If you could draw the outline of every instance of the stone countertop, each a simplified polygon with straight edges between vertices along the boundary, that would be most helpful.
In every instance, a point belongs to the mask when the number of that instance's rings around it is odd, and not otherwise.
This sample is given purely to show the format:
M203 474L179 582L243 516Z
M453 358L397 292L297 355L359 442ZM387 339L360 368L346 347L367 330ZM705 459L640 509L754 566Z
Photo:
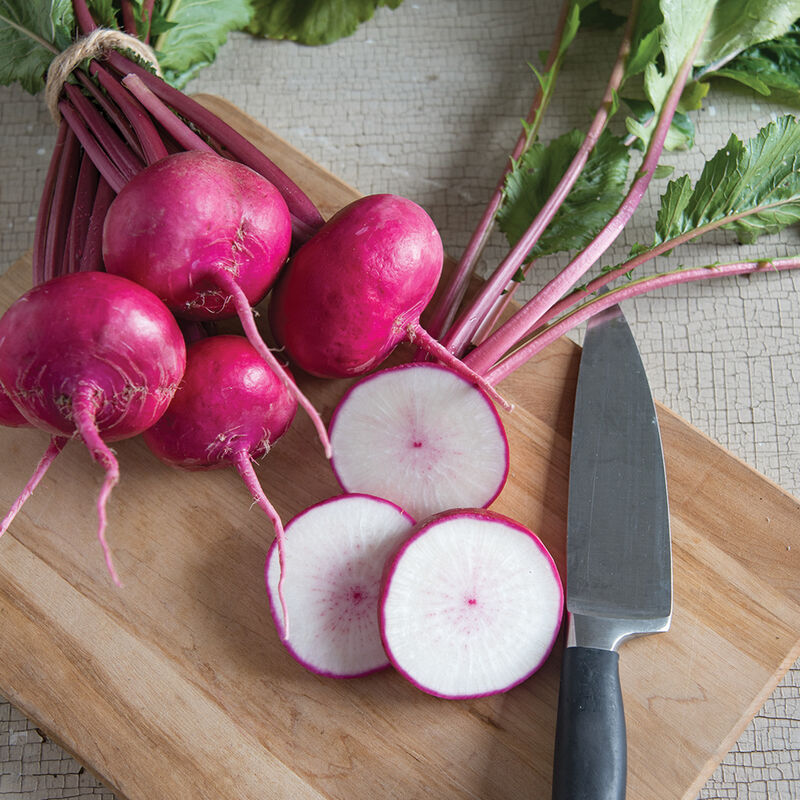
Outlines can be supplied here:
M529 67L549 45L559 4L538 0L407 0L395 11L382 9L352 36L327 47L311 48L232 35L213 65L201 72L186 91L221 94L363 193L387 191L412 197L429 211L439 227L449 254L460 254L501 171L535 91L535 79ZM626 303L625 309L643 356L655 397L789 492L800 497L800 304L796 296L800 275L784 273L682 285ZM791 669L698 796L706 800L795 800L800 797L800 662ZM42 101L15 87L0 89L0 223L3 271L31 245L37 204L54 139L54 130ZM0 799L25 800L113 797L8 704L0 701ZM594 34L575 42L541 133L546 139L586 123L602 92L616 49L615 34ZM732 130L745 139L785 109L745 94L714 90L696 115L697 141L692 151L668 154L664 161L696 177L704 161L725 144ZM726 232L660 261L657 268L800 252L800 233L796 228L753 247L737 246ZM603 263L615 263L637 241L650 240L657 201L667 181L656 181L633 221ZM528 297L557 267L557 259L543 259L522 298ZM497 235L485 251L484 264L496 263L504 251Z

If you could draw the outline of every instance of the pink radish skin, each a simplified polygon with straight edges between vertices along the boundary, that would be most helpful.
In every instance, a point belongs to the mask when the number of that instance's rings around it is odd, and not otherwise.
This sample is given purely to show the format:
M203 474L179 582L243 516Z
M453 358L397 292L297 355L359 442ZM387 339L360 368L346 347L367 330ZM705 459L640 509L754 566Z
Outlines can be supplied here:
M184 342L174 317L154 293L124 278L98 272L68 274L36 286L16 300L0 320L0 384L28 422L56 437L80 437L107 473L97 502L98 534L112 578L119 583L105 538L107 498L119 478L119 465L107 443L133 437L151 426L166 409L184 372L186 355ZM37 470L39 480L45 470Z
M279 191L267 180L244 165L205 151L188 151L167 156L143 170L125 185L109 207L103 231L103 257L107 271L133 280L155 292L178 317L189 320L208 321L238 316L250 343L269 366L286 383L311 418L328 456L329 452L327 431L317 412L261 338L254 321L252 307L266 295L287 259L291 242L291 221L287 205Z
M251 306L259 302L267 293L288 255L291 241L291 224L287 205L275 187L249 168L211 153L190 150L165 157L136 175L115 198L107 213L103 235L103 258L108 272L121 275L148 287L180 318L200 320L223 319L237 315L228 287L220 285L219 276L225 271L241 289Z
M482 507L491 504L505 485L509 469L509 447L500 416L489 398L471 382L435 363L413 362L369 375L351 387L334 410L330 426L333 471L345 491L373 494L394 501L418 520L454 507Z
M293 395L244 337L235 335L220 335L198 340L188 347L186 368L183 380L167 410L158 422L145 432L143 437L150 450L164 463L190 470L201 470L232 466L238 471L255 501L272 522L281 554L283 550L283 526L279 515L267 498L255 473L252 462L268 453L271 447L288 429L296 413L297 403Z
M511 519L484 509L459 509L437 515L419 524L386 566L380 601L381 636L387 655L396 669L421 691L450 700L486 696L507 691L533 675L547 659L559 633L563 611L563 589L558 571L546 547L531 531Z
M415 343L451 368L483 386L493 398L506 405L496 391L430 336L420 324L420 316L435 292L443 265L443 249L440 235L428 214L413 201L391 194L375 194L358 199L335 214L293 257L276 285L270 301L270 321L273 333L295 364L307 372L326 379L359 376L378 366L403 341Z
M387 668L389 662L383 649L378 624L378 603L383 565L413 529L414 521L403 510L388 501L366 495L353 494L334 497L310 507L293 518L286 526L286 605L294 620L292 637L283 641L292 657L313 673L335 678L359 677ZM265 564L265 579L270 606L277 630L283 632L284 611L278 600L278 559L274 543Z
M18 410L4 390L0 386L0 425L7 427L30 427L30 424L20 411Z

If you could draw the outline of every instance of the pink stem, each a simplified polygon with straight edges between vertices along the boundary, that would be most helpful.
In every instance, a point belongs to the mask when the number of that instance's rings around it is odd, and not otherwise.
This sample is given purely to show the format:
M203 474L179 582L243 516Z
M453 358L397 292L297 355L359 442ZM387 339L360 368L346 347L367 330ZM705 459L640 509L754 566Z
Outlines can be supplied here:
M280 573L278 585L278 594L283 616L283 628L281 634L281 639L286 642L289 638L289 618L284 589L285 573L285 531L279 515L264 493L253 467L250 455L245 450L240 450L233 455L232 459L235 467L244 481L254 500L269 518L275 530L279 557Z
M222 289L229 294L232 298L246 337L253 347L292 393L313 422L319 439L323 446L326 457L331 458L332 453L330 441L324 424L319 414L310 401L300 390L287 370L277 359L264 341L255 323L253 310L244 292L232 274L224 268L219 268L214 273L214 278Z
M70 127L88 155L92 160L100 173L111 186L117 194L127 182L127 180L86 126L78 113L68 100L61 100L58 105L59 111Z
M89 10L86 0L73 0L73 8L78 27L83 35L87 35L97 28L97 26Z
M106 506L109 496L119 480L119 465L113 452L102 439L96 423L96 401L93 387L84 385L73 397L72 405L74 422L77 432L90 452L94 460L105 469L105 477L97 501L98 529L97 533L102 549L106 565L115 585L122 587L121 582L115 569L105 535L107 524Z
M119 134L114 129L99 110L81 91L75 84L66 83L64 88L68 97L76 111L80 114L88 128L126 179L130 180L133 176L143 169L144 164Z
M465 351L473 335L483 320L495 307L496 300L506 288L565 200L577 180L608 121L616 93L624 78L626 62L630 51L631 39L636 19L636 5L629 16L615 62L599 107L593 119L586 136L561 179L528 228L483 286L472 304L448 333L442 342L453 352L460 355ZM481 361L475 369L479 371L487 367Z
M70 125L60 160L46 232L42 279L46 281L51 279L61 272L61 267L64 257L65 245L67 238L70 209L78 174L81 154L79 141Z
M477 371L484 373L517 341L536 325L544 313L583 276L617 238L635 211L646 191L659 160L670 125L686 82L690 74L695 53L704 39L704 28L676 77L664 104L641 166L625 198L617 211L596 237L566 267L490 337L469 354L465 361Z
M121 0L121 6L124 31L132 36L138 36L136 21L132 6L130 0Z
M139 140L147 165L151 164L166 156L168 152L162 141L158 130L147 112L114 75L95 61L91 61L89 70L94 75L131 124ZM106 56L110 59L114 56L119 54L114 51L109 51Z
M86 246L87 238L94 202L96 196L99 174L90 158L84 157L81 161L69 224L69 247L62 262L62 272L70 273L79 271L82 256Z
M0 537L6 531L23 505L38 486L55 458L60 453L67 441L66 437L53 435L50 440L49 444L28 482L21 493L14 502L9 511L0 523Z
M45 262L46 244L56 181L67 137L72 135L68 125L62 120L59 125L58 132L53 152L51 156L38 210L33 244L32 261L32 280L34 287L45 280Z
M112 101L108 93L101 90L95 82L82 70L75 70L72 74L76 77L85 89L91 94L94 101L98 104L126 141L139 160L146 161L135 131L116 103Z
M86 237L77 271L102 271L104 267L102 257L102 242L103 226L108 209L116 194L109 184L101 176L98 182Z
M523 128L479 222L470 239L453 274L450 279L446 290L439 300L427 325L429 332L436 338L440 338L450 326L465 295L477 263L493 230L495 218L502 203L505 181L513 162L520 158L531 143L531 137L529 131ZM567 17L572 5L572 0L564 0L554 36L544 69L548 71L552 68L559 56ZM530 126L543 111L544 94L541 84L534 98L526 119Z
M151 32L152 17L155 0L144 0L142 7L142 15L145 26L145 32L143 38L144 43L149 43Z
M661 288L691 281L757 272L770 272L800 268L800 257L770 261L740 262L706 267L681 269L643 278L603 294L579 306L573 311L526 342L487 372L486 379L494 386L551 343L596 313L612 305Z
M407 338L410 343L415 343L449 369L469 382L478 386L492 399L509 412L514 407L498 393L494 386L467 366L432 336L418 323L412 323L407 326Z
M215 153L214 149L193 131L163 102L151 91L137 75L130 73L121 80L123 84L164 128L185 150L198 150Z

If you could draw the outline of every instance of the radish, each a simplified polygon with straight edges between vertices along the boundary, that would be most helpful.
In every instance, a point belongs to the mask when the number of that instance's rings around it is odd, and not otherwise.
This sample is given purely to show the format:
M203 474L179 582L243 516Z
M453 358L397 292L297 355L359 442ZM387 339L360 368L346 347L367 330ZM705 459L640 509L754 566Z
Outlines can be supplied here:
M489 511L468 509L447 511L420 524L387 565L380 602L381 635L387 655L396 669L423 691L445 698L469 698L504 692L525 680L545 662L556 640L563 614L563 591L559 573L545 546L532 532L513 520Z
M143 436L150 450L161 460L173 466L196 470L233 466L240 474L255 501L273 523L280 549L283 554L283 528L279 515L267 498L255 473L252 462L266 454L290 426L297 408L296 399L283 382L244 337L236 335L219 335L197 340L188 347L186 369L181 385L165 413Z
M270 319L273 333L295 364L313 375L328 378L360 376L378 366L403 340L416 343L451 368L483 386L492 397L504 403L497 392L430 336L420 324L420 316L435 292L443 266L443 248L439 233L427 213L415 202L389 193L363 197L344 207L295 253L271 294Z
M166 409L184 372L186 355L184 342L174 317L154 293L124 278L98 272L67 274L34 287L14 302L0 320L0 385L28 422L54 436L32 481L38 482L60 447L59 438L79 436L107 473L97 502L99 538L112 579L119 585L105 538L107 498L119 478L119 465L107 443L131 437L150 427Z
M254 321L252 307L266 295L287 258L291 242L291 220L287 206L279 191L265 178L244 165L206 151L188 151L170 155L145 168L126 184L108 208L103 233L103 257L107 271L141 283L159 296L176 315L187 320L218 320L238 315L250 343L281 379L285 381L313 420L327 455L329 448L326 429L315 410L261 338Z
M468 380L439 365L425 362L414 362L378 372L364 378L346 393L335 410L331 421L332 465L337 478L345 491L373 494L394 501L418 520L451 508L487 506L496 498L506 481L509 468L508 442L498 412L485 394Z
M389 663L382 646L378 625L378 602L383 567L390 554L399 547L413 528L414 521L397 506L380 498L355 494L335 497L314 505L294 517L286 526L286 609L303 622L294 626L292 638L283 641L293 657L311 671L327 676L341 678L361 676L388 667ZM274 543L266 561L265 578L272 614L279 632L284 630L284 610L278 601L279 564Z

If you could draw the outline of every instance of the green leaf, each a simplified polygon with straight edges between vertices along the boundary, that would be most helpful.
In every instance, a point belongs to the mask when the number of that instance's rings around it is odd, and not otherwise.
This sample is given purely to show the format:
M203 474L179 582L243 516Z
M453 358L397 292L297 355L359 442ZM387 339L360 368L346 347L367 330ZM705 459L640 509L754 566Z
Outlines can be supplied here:
M674 165L657 165L653 173L653 179L662 179L671 175L674 171Z
M276 39L287 39L308 45L328 44L355 32L359 25L372 18L376 8L384 6L393 9L397 8L403 0L253 0L255 12L247 30L254 35Z
M800 0L718 0L716 7L703 43L695 59L695 65L700 66L726 61L746 49L756 44L770 40L785 34L800 16Z
M26 91L35 94L43 88L46 71L55 54L70 45L74 23L71 0L51 0L44 2L33 2L29 0L0 0L0 84L7 86L18 81Z
M621 140L606 131L600 138L580 176L550 224L528 257L535 257L583 247L595 236L617 209L623 198L628 174L629 150ZM538 142L530 147L506 178L503 204L498 215L498 224L512 246L520 239L561 179L584 139L582 131L574 130L545 145Z
M687 175L670 182L663 197L656 225L656 244L705 226L722 227L734 230L741 243L753 243L761 234L777 232L800 220L800 124L794 117L785 116L761 129L756 137L743 144L734 134L706 165L693 189Z
M800 24L795 24L782 36L746 49L722 68L710 73L709 78L722 77L737 81L764 95L769 95L776 91L779 95L792 94L796 104L800 90Z
M203 67L213 62L219 48L226 40L229 32L247 27L252 15L251 0L161 0L158 14L164 21L173 24L165 32L161 33L153 43L166 79L177 88L181 88Z

